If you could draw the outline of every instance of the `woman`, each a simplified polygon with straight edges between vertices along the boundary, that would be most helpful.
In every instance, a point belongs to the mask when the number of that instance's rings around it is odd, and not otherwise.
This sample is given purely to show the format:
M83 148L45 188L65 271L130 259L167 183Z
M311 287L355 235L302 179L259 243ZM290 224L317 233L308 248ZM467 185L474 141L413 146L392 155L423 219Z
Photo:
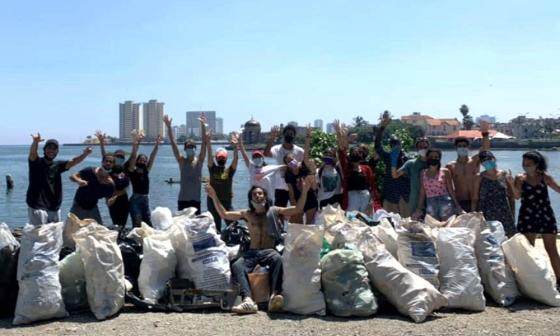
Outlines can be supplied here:
M328 205L342 204L342 173L337 163L336 154L336 150L332 148L324 150L322 159L323 165L318 170L316 179L318 182L318 192L317 196L319 203L319 207L322 208Z
M490 151L481 151L479 154L479 159L484 170L483 172L477 174L474 181L474 188L473 197L471 201L471 209L474 211L481 211L486 220L500 221L504 228L505 232L508 237L512 237L516 232L513 211L514 207L513 192L513 179L510 172L497 169L496 158Z
M134 227L140 227L142 221L151 226L151 215L149 203L149 173L154 163L160 143L163 139L158 135L149 159L145 154L137 155L140 142L144 136L141 132L133 132L133 145L131 154L128 163L128 173L130 181L132 185L133 194L130 198L130 212L132 223Z
M514 197L517 199L521 198L521 206L519 210L517 230L525 235L532 245L534 245L537 233L542 236L544 246L550 259L556 278L560 280L560 259L557 248L557 229L555 216L551 204L548 191L548 187L552 188L555 192L560 192L560 185L547 172L547 164L546 160L542 154L536 151L530 151L522 155L523 160L522 164L525 172L516 176L513 186Z
M426 160L427 168L421 171L421 180L418 206L413 217L418 219L422 214L422 207L425 200L426 206L426 214L429 215L439 221L445 221L453 215L457 213L461 208L455 196L451 173L447 168L441 168L441 162L442 154L440 149L428 149L426 154L427 162Z

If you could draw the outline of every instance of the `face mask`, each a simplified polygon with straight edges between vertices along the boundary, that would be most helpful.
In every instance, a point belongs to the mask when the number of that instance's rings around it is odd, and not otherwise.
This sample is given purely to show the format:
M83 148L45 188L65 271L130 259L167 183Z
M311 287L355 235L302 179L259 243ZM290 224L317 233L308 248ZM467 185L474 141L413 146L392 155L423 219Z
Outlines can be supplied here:
M297 160L294 159L292 160L288 163L288 167L292 168L293 169L299 168L298 167L299 165Z
M105 171L105 173L109 174L112 170L113 169L108 169L104 167L102 167L103 171Z
M419 150L418 151L418 155L421 157L425 157L427 153L427 149L421 149Z
M117 157L116 159L115 157L115 165L120 166L122 166L124 163L124 158Z
M523 168L526 173L531 175L535 173L536 171L536 166L523 166Z
M334 165L334 159L328 157L324 157L326 158L323 158L323 163L326 165Z
M263 202L259 203L253 200L251 200L251 203L253 207L257 210L261 210L265 208L266 204L266 202Z
M285 134L284 137L285 142L290 144L293 143L295 137L293 136L295 135L289 134Z
M496 162L491 160L487 160L487 161L482 162L482 166L484 167L485 171L489 171L495 169L497 166Z
M459 147L461 148L457 148L457 153L459 157L465 157L469 155L469 151L468 148L464 147Z
M193 148L186 148L185 151L187 157L191 157L195 155L195 149Z
M220 166L225 166L226 162L226 160L220 159L221 160L217 160L217 164Z
M427 165L430 166L439 166L440 164L440 160L436 159L428 159L427 161Z
M264 163L263 158L259 157L255 158L253 160L254 165L258 167L261 167L263 164Z

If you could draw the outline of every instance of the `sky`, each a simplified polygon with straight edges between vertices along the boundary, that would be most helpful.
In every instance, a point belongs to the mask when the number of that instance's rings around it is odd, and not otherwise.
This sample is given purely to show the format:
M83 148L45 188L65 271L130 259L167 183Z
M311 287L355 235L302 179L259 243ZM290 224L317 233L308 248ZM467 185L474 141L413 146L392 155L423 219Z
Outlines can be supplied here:
M223 118L225 131L236 130L252 116L266 128L293 120L303 125L319 118L326 124L336 118L348 123L358 114L373 123L386 108L397 118L416 111L436 117L460 118L458 107L466 103L474 116L489 114L504 122L518 115L551 117L560 115L560 4L556 1L349 1L174 1L8 1L0 3L0 99L1 103L0 144L27 144L31 142L30 134L38 131L46 138L56 137L63 142L80 142L99 129L112 135L118 136L118 103L127 100L145 102L153 98L165 102L165 110L177 124L185 123L185 111L214 109Z

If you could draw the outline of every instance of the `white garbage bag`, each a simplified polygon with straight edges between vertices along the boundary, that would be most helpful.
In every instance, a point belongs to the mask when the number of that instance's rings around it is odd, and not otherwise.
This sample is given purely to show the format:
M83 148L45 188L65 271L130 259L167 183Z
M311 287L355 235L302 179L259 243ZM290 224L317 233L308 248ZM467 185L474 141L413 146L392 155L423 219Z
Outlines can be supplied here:
M88 307L88 301L86 287L85 269L81 258L81 254L79 250L76 251L68 255L59 263L60 267L60 272L59 276L62 289L62 296L67 310L72 311Z
M324 238L330 245L334 239L334 235L330 233L330 227L336 224L349 222L344 211L339 206L335 207L331 205L327 205L316 215L315 224L323 226L325 231Z
M63 247L67 247L72 249L76 249L75 248L74 234L82 228L88 225L94 223L98 223L93 219L89 219L87 218L82 220L72 213L69 213L66 220L64 224L63 239Z
M35 226L28 224L24 227L18 264L17 276L19 284L19 291L13 324L16 325L29 323L35 321L63 317L67 316L61 292L61 287L59 277L59 254L62 247L62 240L63 222Z
M532 299L551 306L560 307L560 294L556 287L556 278L548 260L548 256L532 246L526 237L522 234L518 233L502 244L502 246L507 262L511 267L515 275L517 281L518 287L523 294Z
M448 228L440 228L437 232L437 248L440 264L440 291L448 299L448 307L453 308L458 308L475 311L484 311L486 303L480 277L474 248L475 238L475 232L470 228L450 227Z
M3 223L0 223L0 249L2 249L8 246L15 248L19 247L20 245L16 238L12 234L10 229L7 224Z
M430 230L427 226L420 222L405 219L396 225L396 231L398 235L397 241L398 245L397 254L399 262L408 269L430 282L435 288L439 288L439 264L436 246Z
M190 279L198 289L219 290L228 289L230 285L231 274L228 256L228 250L225 244L217 233L212 215L208 212L206 212L196 217L185 217L177 221L177 225L173 225L170 233L173 246L177 256L177 271L179 278L183 278Z
M421 277L415 274L400 264L387 250L382 242L374 233L372 229L364 231L358 242L358 248L362 252L369 277L374 286L386 297L388 301L396 307L401 314L408 316L415 322L422 322L434 311L439 309L447 304L446 298L431 284Z
M173 219L171 209L164 207L156 207L151 213L151 218L152 224L154 229L158 230L163 231L167 230L173 223Z
M285 248L282 255L283 271L283 277L282 292L285 299L284 310L297 314L308 315L314 314L324 316L326 312L324 295L321 291L321 277L320 258L323 236L323 231L321 227L317 225L288 224L287 231L287 235L285 239Z
M134 228L128 233L127 238L133 239L137 244L142 245L143 243L144 238L155 234L160 233L160 231L153 228L148 225L144 222L141 222L141 226L140 227L136 227Z
M358 220L354 220L352 221L343 222L332 225L328 229L328 233L333 237L334 237L331 243L331 249L346 248L355 248L355 245L359 237L363 231L369 228L369 226L362 222Z
M122 256L117 243L118 232L110 230L103 226L98 224L91 224L77 231L74 237L76 245L80 252L85 271L86 281L86 290L90 309L98 320L105 319L115 314L120 310L124 303L125 288L124 267Z
M425 216L424 223L427 225L432 228L437 228L446 227L456 220L457 216L455 215L452 216L445 221L439 221L437 220L433 217L428 214Z
M175 271L177 263L177 259L168 234L162 233L148 236L143 240L143 258L140 267L140 271L138 279L138 284L139 290L146 302L154 304L163 296L167 282L175 276Z
M397 244L398 235L390 222L388 218L382 218L378 225L373 227L373 230L376 235L384 244L387 250L396 258L398 258L397 252L398 250L398 242ZM400 215L398 218L398 222L400 222ZM395 220L395 217L392 218Z

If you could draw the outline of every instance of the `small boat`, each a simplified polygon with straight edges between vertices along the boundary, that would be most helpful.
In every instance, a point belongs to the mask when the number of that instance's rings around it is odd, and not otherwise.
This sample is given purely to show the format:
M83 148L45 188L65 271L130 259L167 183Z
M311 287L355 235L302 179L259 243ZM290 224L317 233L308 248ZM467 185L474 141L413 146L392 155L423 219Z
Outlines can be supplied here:
M169 184L178 184L181 182L177 180L172 179L174 178L170 178L163 181Z

